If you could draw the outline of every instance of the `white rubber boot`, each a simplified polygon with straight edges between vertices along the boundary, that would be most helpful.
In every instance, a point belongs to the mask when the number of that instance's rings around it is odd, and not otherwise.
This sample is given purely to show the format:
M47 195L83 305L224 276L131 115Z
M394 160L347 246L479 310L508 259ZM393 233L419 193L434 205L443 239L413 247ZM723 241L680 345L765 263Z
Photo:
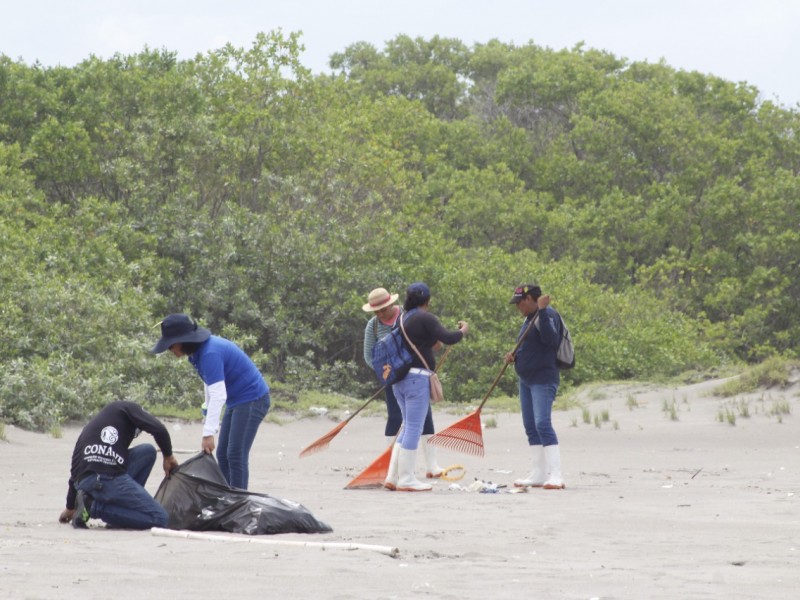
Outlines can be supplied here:
M436 450L435 446L429 444L428 441L432 435L422 435L420 439L420 443L423 447L423 452L426 464L426 478L440 478L444 470L438 465L436 458Z
M399 476L396 491L408 491L412 492L421 491L430 491L433 486L420 482L415 475L415 466L417 449L409 450L399 447L398 468Z
M393 447L386 478L383 485L385 488L391 491L396 491L398 480L398 462L399 452L401 448L400 444L396 443Z
M530 446L532 458L532 471L524 478L515 480L513 485L516 487L543 487L547 477L547 466L544 449L542 445L535 445Z
M544 454L549 470L549 476L542 487L545 489L564 489L565 485L562 477L560 451L560 447L556 444L544 447Z

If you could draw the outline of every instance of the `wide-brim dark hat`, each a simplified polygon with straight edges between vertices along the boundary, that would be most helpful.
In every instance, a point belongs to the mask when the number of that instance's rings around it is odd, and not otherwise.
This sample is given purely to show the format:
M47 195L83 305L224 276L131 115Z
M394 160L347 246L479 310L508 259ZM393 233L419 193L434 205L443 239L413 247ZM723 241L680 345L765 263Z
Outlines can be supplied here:
M162 336L151 350L152 353L162 353L174 344L179 343L193 342L197 343L204 342L210 337L211 333L208 329L201 327L187 315L183 314L171 314L164 319L161 323L161 330Z

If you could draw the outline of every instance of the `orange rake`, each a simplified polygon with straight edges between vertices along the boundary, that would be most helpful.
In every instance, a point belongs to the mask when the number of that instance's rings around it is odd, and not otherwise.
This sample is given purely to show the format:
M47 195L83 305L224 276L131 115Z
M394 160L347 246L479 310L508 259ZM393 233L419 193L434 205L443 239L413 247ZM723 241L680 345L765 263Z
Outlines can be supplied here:
M395 441L392 442L385 451L358 475L347 484L344 489L358 489L379 487L383 487L383 484L387 477L391 456Z
M304 457L327 448L330 443L346 425L380 394L384 391L385 385L376 392L359 408L345 420L335 426L332 430L308 446L300 452L299 456Z
M482 435L482 425L480 417L481 411L486 402L503 375L509 363L505 362L477 409L462 419L429 438L428 444L482 457L484 453L484 447ZM534 319L528 325L512 351L514 355L533 326Z

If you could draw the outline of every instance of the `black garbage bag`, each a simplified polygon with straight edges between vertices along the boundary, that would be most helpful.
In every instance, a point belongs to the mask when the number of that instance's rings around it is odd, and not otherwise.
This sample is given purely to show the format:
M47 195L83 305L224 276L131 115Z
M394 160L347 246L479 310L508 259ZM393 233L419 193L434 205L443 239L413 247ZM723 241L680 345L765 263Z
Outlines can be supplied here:
M323 533L333 531L330 526L318 520L303 506L292 501L230 487L227 483L214 457L201 452L178 466L159 486L155 498L165 509L169 516L169 528L199 531L223 531L250 535L292 533Z

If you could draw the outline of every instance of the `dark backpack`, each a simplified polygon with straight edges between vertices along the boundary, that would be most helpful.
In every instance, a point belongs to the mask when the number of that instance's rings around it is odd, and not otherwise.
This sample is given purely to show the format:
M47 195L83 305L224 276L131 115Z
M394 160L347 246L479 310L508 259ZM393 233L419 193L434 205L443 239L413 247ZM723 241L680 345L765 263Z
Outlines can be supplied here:
M406 344L402 332L396 323L391 333L376 341L372 349L372 356L371 365L380 383L385 386L393 385L405 377L411 367L413 356ZM400 320L407 317L411 312L400 316Z

